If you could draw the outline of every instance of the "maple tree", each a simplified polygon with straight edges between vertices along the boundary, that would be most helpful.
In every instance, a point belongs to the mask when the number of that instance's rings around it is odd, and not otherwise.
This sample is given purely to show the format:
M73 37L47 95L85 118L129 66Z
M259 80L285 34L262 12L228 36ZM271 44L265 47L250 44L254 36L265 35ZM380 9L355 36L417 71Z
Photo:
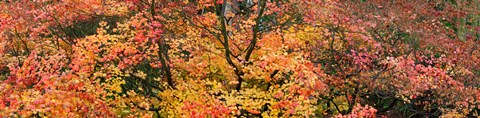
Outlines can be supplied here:
M458 117L475 116L479 110L480 86L480 10L478 1L461 0L457 1L440 0L418 1L398 0L394 1L372 0L288 0L140 0L7 0L0 3L0 117L203 117L375 117L400 115L409 117L430 116Z

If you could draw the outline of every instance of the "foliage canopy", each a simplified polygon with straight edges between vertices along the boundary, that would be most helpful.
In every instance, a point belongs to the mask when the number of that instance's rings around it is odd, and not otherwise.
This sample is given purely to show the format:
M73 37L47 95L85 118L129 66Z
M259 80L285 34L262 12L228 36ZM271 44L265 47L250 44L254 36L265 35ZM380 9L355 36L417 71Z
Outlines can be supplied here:
M376 117L385 116L428 117L459 117L476 116L479 110L480 86L480 2L476 0L423 0L419 1L403 0L388 1L384 0L35 0L34 0L6 0L0 2L0 117L211 117Z

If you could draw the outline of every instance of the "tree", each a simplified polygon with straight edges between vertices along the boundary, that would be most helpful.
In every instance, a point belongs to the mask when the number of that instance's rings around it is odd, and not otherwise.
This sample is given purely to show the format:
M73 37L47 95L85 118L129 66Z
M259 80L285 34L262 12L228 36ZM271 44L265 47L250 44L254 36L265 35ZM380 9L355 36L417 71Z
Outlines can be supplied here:
M103 117L310 117L332 116L341 117L375 117L396 112L405 116L474 116L478 108L480 67L477 62L480 57L479 42L478 1L419 1L415 3L404 1L383 1L367 0L357 1L303 0L201 0L197 1L155 0L86 0L82 1L70 0L24 1L1 1L0 20L0 91L0 117L49 117L53 116L76 117L98 116Z

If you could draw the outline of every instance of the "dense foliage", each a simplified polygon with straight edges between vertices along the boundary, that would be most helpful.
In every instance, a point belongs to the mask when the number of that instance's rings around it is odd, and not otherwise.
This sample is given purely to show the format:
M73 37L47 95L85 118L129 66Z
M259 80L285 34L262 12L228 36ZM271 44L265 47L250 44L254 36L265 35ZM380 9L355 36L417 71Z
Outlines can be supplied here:
M50 0L5 0L0 2L0 117L214 117L391 117L395 116L416 117L459 117L476 116L480 106L480 2L476 0L262 0Z

